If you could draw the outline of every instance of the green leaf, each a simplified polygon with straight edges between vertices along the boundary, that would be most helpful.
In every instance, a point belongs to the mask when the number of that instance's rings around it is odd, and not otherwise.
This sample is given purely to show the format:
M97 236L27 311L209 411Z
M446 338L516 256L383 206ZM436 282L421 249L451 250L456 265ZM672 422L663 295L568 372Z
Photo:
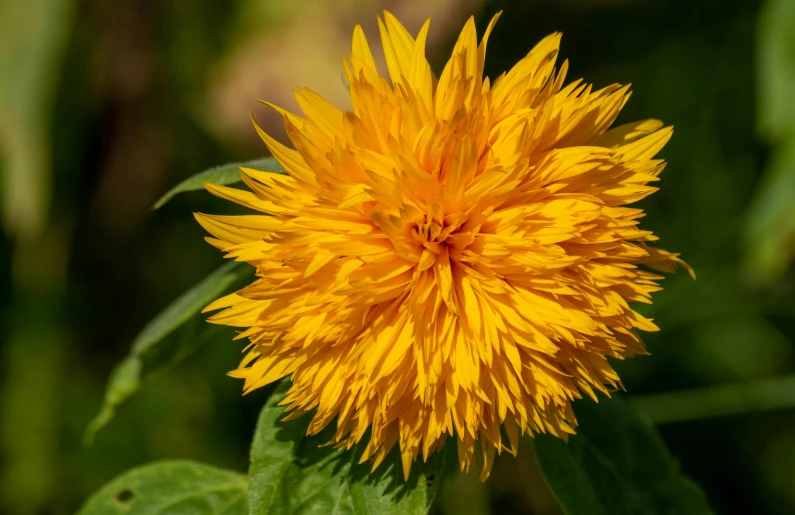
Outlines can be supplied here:
M157 462L132 469L111 481L91 496L81 508L77 515L158 515L175 514L208 515L244 515L248 513L246 492L247 482L245 475L236 472L224 470L196 462L180 460Z
M550 435L536 436L536 451L538 462L545 477L567 515L704 515L712 513L703 494L697 486L679 472L678 465L667 450L662 440L646 419L619 398L608 399L602 398L598 404L584 400L574 405L579 424L577 434L570 438L568 444Z
M240 263L231 262L222 266L175 300L145 326L132 343L130 354L115 367L110 376L104 401L100 411L87 427L84 440L88 446L92 442L97 432L111 420L117 408L139 390L143 380L153 374L170 368L195 351L217 331L217 327L205 325L198 313L207 305L220 296L234 283L242 277L247 268ZM194 321L182 330L170 337L176 330L183 327L189 321Z
M370 475L370 463L357 464L365 443L361 443L349 451L340 451L331 446L320 446L332 440L335 427L328 427L319 434L311 437L304 436L312 416L308 415L286 422L279 421L284 417L284 409L276 405L285 397L291 383L285 379L270 398L260 414L252 446L249 476L249 503L252 515L322 515L391 515L404 515L427 514L438 488L445 462L444 453L434 453L425 464L420 460L414 463L408 482L404 481L397 448L391 453L374 473Z
M184 180L171 189L158 200L152 208L158 209L168 202L172 198L180 193L191 191L203 190L205 182L223 185L233 184L241 181L240 172L240 167L281 174L286 174L274 157L267 157L249 161L236 163L232 163L211 168Z

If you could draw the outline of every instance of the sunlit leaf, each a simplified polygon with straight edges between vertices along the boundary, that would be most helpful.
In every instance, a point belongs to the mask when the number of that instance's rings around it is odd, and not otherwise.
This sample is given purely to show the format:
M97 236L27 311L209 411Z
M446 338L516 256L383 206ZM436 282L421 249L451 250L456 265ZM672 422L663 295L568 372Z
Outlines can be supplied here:
M240 168L251 168L257 170L283 174L285 173L280 164L272 157L258 159L244 162L226 164L209 169L184 180L171 189L158 200L154 205L154 209L158 209L168 202L172 198L180 193L192 191L203 190L205 182L223 185L233 184L241 181L240 174Z
M90 497L79 511L77 515L162 515L171 514L212 515L244 515L248 513L246 492L248 483L245 475L190 461L165 461L150 464L130 470L108 483Z
M222 294L247 271L240 263L231 262L222 266L174 301L144 327L132 343L130 354L115 367L109 380L103 404L99 413L90 423L86 430L85 441L90 444L98 431L112 419L117 408L139 390L144 378L171 367L199 348L215 330L215 326L204 325L199 314L204 307ZM198 328L194 331L189 330L197 326L189 324L177 334L172 334L193 319L198 323Z
M549 435L536 436L536 453L542 472L567 515L706 515L712 512L703 494L695 484L679 472L679 467L652 426L633 408L618 398L608 399L602 398L598 404L585 400L576 403L575 412L580 425L568 443Z
M374 473L370 473L370 463L357 464L366 442L362 442L350 451L340 451L331 446L320 446L330 441L334 433L334 427L328 427L318 435L310 437L304 436L312 416L306 416L283 423L284 408L277 405L284 397L291 383L287 379L275 391L261 412L252 446L249 476L249 503L252 515L334 514L367 515L408 515L427 514L438 488L445 462L444 453L434 453L425 464L420 459L414 464L408 482L404 481L398 453L394 450Z

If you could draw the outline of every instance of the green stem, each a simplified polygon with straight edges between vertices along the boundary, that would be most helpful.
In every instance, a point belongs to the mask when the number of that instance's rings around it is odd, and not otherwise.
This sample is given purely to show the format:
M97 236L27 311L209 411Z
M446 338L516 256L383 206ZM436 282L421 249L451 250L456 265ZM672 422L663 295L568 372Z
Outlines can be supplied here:
M775 378L736 384L722 385L676 392L630 397L631 402L648 415L655 424L675 423L716 417L789 408L795 407L795 374Z

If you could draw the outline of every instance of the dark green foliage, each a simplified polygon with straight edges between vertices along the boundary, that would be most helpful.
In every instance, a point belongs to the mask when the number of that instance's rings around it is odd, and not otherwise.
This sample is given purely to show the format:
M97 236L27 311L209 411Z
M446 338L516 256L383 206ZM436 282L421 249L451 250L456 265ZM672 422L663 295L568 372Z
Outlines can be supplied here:
M215 333L213 329L203 324L203 320L198 315L203 308L217 298L239 279L248 272L240 263L228 262L174 301L146 325L132 343L130 354L115 367L109 380L102 408L86 429L85 441L90 444L98 431L111 420L117 408L138 391L144 378L168 369L189 355L193 353ZM168 337L189 322L194 322L174 337Z
M703 494L695 484L680 473L678 464L669 453L660 437L647 420L617 396L613 399L601 398L598 404L585 400L578 402L575 410L579 425L577 432L567 443L548 435L536 436L536 456L546 479L567 515L708 515L712 513Z

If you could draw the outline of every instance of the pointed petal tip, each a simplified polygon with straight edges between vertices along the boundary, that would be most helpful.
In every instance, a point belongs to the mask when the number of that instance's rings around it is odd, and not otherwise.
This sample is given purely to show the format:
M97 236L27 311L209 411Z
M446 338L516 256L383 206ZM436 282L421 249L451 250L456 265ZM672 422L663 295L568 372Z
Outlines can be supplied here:
M502 15L504 10L500 10L495 13L492 17L488 25L489 29L493 28Z
M252 123L255 129L258 133L262 130L255 118L253 111L254 110L250 110L249 112L249 116ZM258 102L265 104L266 102L261 99L257 99Z

